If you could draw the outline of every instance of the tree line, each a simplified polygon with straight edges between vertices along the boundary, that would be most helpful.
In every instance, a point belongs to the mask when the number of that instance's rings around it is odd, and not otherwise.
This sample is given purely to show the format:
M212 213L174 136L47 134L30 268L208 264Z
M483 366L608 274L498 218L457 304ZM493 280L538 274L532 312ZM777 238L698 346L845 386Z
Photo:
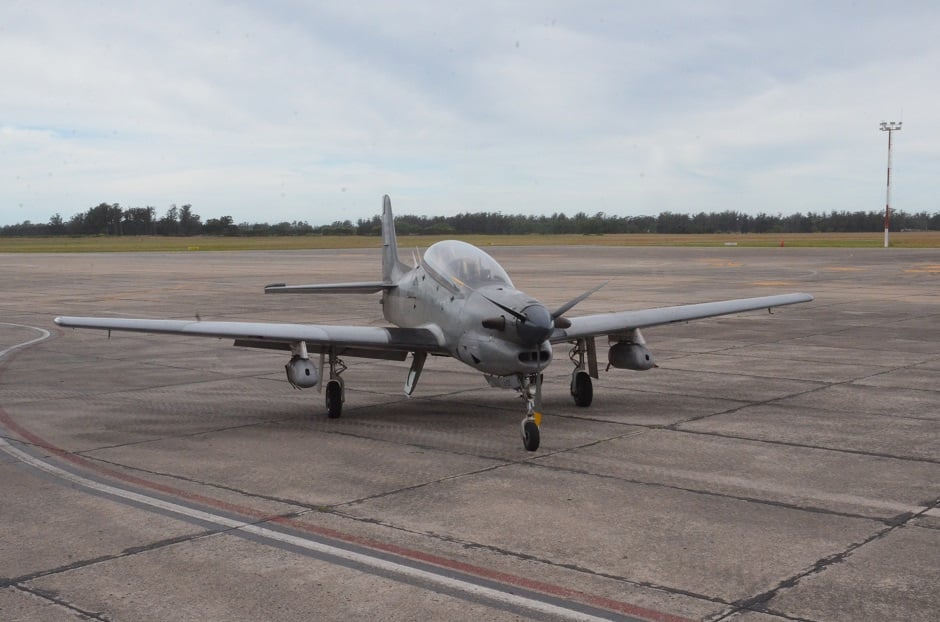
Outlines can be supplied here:
M875 232L884 229L884 216L882 211L844 211L796 213L789 215L749 214L729 210L720 212L683 214L667 211L655 216L617 216L599 212L592 215L582 212L569 216L563 213L539 216L488 212L463 213L452 216L427 216L405 215L396 217L396 228L400 235L541 234L570 234L593 235L620 233L696 234L701 233L754 233ZM231 216L202 220L189 203L178 207L174 204L159 218L154 207L122 207L118 203L102 203L65 220L57 213L46 223L25 222L0 227L0 236L77 236L88 235L137 236L274 236L297 235L381 235L381 218L335 221L328 225L312 226L305 221L270 223L235 223ZM940 230L940 212L911 214L901 211L892 211L891 230Z

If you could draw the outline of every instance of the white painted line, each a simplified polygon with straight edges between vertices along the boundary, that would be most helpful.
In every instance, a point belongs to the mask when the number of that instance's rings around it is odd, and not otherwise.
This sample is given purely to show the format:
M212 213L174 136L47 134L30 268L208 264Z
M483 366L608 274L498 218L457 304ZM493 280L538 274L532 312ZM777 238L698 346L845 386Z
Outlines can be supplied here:
M256 536L342 559L387 572L438 585L490 600L547 614L575 620L597 621L606 619L526 597L475 584L470 582L397 563L392 561L352 551L233 519L109 485L86 478L46 462L9 444L5 439L0 438L0 450L41 471L89 489L229 529L236 529Z
M551 615L574 620L597 621L612 619L597 616L519 595L476 584L471 582L398 563L385 559L333 546L295 535L284 533L248 523L113 486L84 477L56 466L17 448L4 439L0 437L0 450L37 469L53 476L92 490L128 500L133 502L229 529L236 529L252 535L342 559L391 573L430 583L486 599ZM0 325L29 329L40 333L39 337L8 347L0 352L0 360L11 352L48 339L52 334L44 329L32 326L1 322Z
M10 323L0 322L0 325L27 329L37 331L41 333L40 337L35 338L31 340L14 345L0 351L0 359L13 351L44 340L50 337L50 332L44 329L36 327Z

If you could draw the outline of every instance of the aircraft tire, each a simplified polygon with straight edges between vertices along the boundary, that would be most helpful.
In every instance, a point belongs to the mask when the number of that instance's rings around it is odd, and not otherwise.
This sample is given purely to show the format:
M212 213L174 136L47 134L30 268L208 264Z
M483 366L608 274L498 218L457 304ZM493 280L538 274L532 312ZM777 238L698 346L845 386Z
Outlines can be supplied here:
M532 452L536 451L539 447L540 443L540 435L539 426L531 419L526 419L523 423L523 443L526 450Z
M575 403L578 407L586 407L590 406L593 400L593 384L590 376L587 372L579 371L575 373L572 384L572 393Z
M334 419L341 417L343 400L341 383L335 380L331 380L326 384L325 395L327 414L328 418Z

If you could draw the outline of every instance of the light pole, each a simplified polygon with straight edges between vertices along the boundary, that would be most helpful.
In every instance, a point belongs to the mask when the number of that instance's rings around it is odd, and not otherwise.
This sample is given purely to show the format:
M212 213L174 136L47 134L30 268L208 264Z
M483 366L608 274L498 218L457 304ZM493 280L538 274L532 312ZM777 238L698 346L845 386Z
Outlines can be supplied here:
M902 122L886 122L882 121L880 125L880 130L888 132L888 150L887 173L886 205L885 212L884 237L884 247L889 248L889 233L890 211L891 185L892 138L893 131L901 131Z

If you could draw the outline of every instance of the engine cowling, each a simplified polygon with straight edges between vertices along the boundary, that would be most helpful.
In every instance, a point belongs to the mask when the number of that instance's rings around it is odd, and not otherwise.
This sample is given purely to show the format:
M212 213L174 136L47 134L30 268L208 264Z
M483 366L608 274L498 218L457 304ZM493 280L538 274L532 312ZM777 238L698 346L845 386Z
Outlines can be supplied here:
M638 371L643 371L648 370L657 366L654 361L652 353L644 346L639 344L626 342L613 344L609 349L608 358L610 366L620 369L628 369Z
M289 383L296 388L311 388L317 385L319 381L319 375L317 367L308 359L294 355L285 367Z

